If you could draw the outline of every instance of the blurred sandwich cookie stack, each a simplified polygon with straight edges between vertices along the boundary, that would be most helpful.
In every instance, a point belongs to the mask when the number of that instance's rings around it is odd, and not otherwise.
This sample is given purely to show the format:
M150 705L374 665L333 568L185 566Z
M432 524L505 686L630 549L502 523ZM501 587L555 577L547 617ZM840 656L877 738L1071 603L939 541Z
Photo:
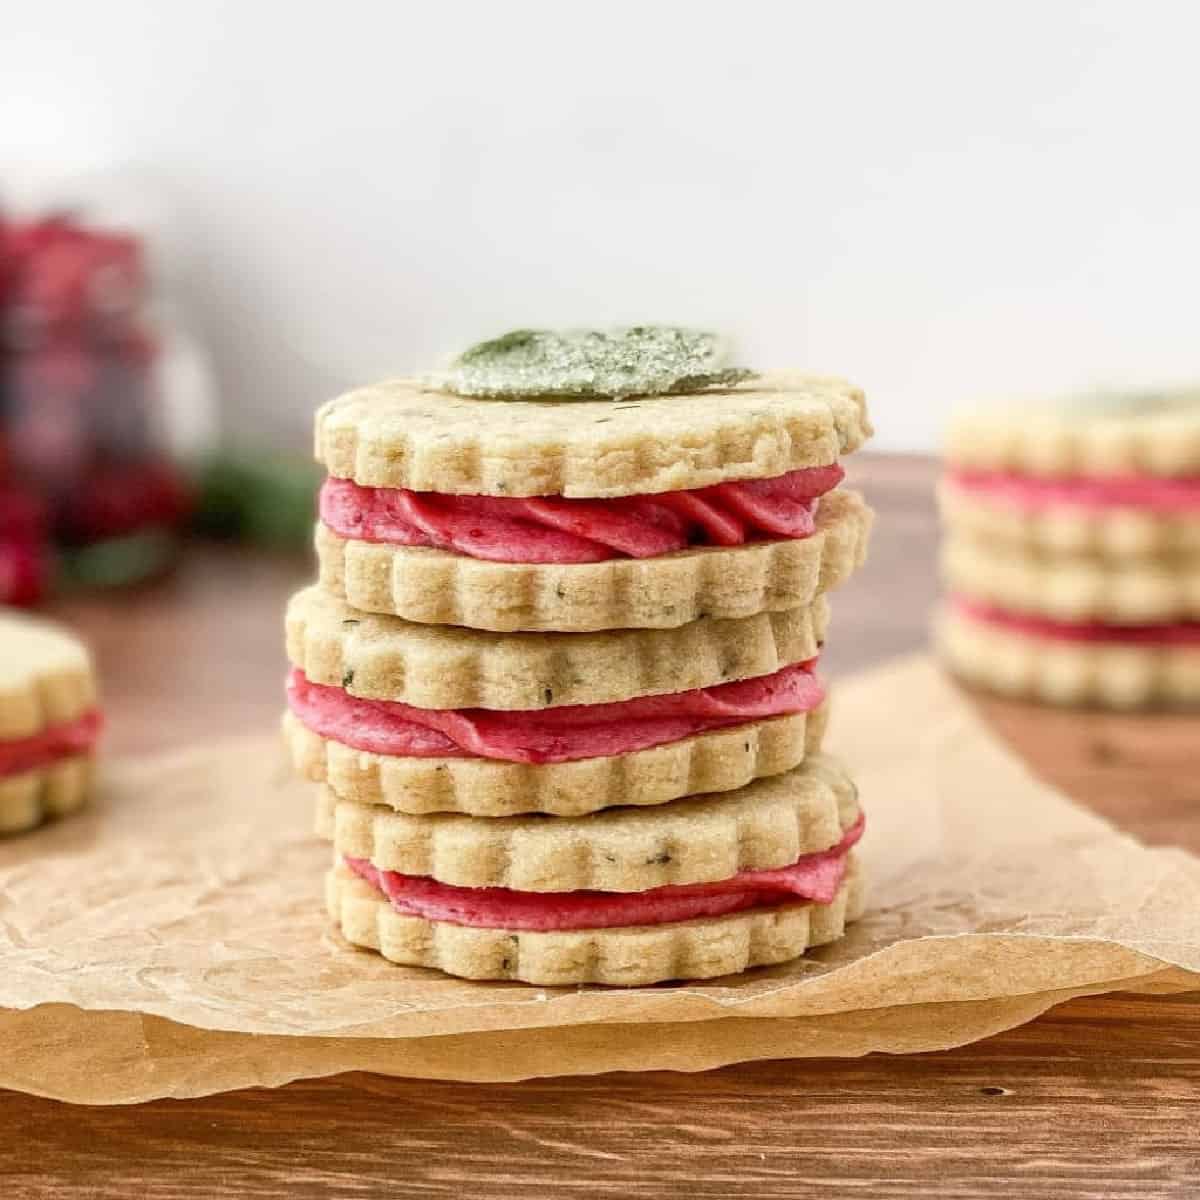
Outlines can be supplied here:
M1038 408L997 409L962 417L950 430L941 500L945 530L943 575L951 596L938 634L946 662L964 680L999 692L1055 703L1121 708L1200 706L1200 391L1140 395L1091 397Z
M43 821L73 813L85 804L91 787L95 749L102 725L94 670L89 652L72 634L52 624L0 607L0 835L23 832L40 825Z
M871 433L862 393L842 381L730 368L718 338L680 329L637 328L599 333L518 332L471 349L440 377L368 386L329 403L316 415L316 454L327 470L317 534L321 581L293 597L286 617L290 675L285 727L297 768L320 785L317 830L335 843L326 892L329 912L346 939L399 963L476 979L638 985L669 979L710 977L789 959L839 936L863 907L863 875L853 852L864 823L847 770L820 752L827 706L816 666L828 622L827 595L863 561L871 516L859 495L840 489L840 460Z

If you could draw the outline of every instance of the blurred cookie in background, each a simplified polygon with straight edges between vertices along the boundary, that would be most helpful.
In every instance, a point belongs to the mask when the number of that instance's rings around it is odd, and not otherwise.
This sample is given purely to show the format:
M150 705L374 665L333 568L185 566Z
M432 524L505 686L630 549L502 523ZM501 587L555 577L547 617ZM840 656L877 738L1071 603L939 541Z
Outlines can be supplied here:
M945 533L941 568L949 599L939 620L938 641L948 666L963 679L991 690L1055 703L1120 708L1200 706L1200 389L1158 393L1089 396L1046 405L1000 408L964 415L950 427L946 448L947 469L939 495Z
M102 723L92 662L86 647L70 633L54 625L6 610L0 610L0 835L21 832L41 824L44 820L74 812L85 803L90 789L95 749Z

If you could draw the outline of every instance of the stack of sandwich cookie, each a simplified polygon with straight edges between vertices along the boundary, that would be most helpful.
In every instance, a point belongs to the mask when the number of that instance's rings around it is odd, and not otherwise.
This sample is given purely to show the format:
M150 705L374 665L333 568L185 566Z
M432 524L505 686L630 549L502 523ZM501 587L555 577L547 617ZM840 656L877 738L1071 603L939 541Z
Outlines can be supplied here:
M94 750L101 726L93 667L86 648L72 635L47 623L6 611L0 613L0 835L21 832L80 808L87 798L92 775Z
M819 751L826 714L825 687L814 671L829 619L825 593L862 562L871 515L858 497L838 490L840 459L870 434L861 394L847 384L788 375L754 377L713 364L708 335L645 329L605 335L513 335L464 355L450 380L395 382L349 394L317 414L317 454L328 470L317 537L322 581L294 597L288 609L288 737L297 767L321 784L317 830L335 843L335 865L327 880L328 908L347 939L399 962L478 979L517 979L540 984L643 984L671 978L702 978L789 959L837 936L862 907L861 874L850 851L863 828L852 782Z
M947 532L942 568L952 597L941 623L940 641L951 668L969 681L1004 692L1048 701L1125 708L1200 705L1200 392L1079 400L1040 410L998 410L962 419L951 430L941 501Z

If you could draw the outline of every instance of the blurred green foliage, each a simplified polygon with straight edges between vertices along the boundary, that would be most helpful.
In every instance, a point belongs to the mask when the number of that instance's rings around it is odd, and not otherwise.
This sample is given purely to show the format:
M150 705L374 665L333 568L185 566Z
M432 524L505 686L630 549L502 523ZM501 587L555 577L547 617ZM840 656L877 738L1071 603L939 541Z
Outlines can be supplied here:
M316 508L316 494L325 473L316 463L302 458L274 455L220 454L211 458L201 467L196 480L197 503L193 524L194 531L203 536L242 541L272 549L289 550L307 549L311 544Z

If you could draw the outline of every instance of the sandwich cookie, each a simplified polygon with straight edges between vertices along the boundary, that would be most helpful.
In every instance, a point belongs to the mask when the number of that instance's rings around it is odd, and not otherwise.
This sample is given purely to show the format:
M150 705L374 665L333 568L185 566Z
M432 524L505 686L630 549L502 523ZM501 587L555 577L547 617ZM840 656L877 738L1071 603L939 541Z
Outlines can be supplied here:
M827 604L733 621L704 621L676 629L575 634L502 634L418 625L382 615L359 614L318 588L295 595L288 612L288 652L292 663L285 728L297 768L347 800L385 805L407 813L457 812L486 817L535 812L571 817L617 805L657 805L688 794L729 790L794 767L819 746L825 723L825 690L814 669L828 622Z
M1045 405L993 409L963 415L951 426L946 445L947 473L939 490L944 523L955 536L1008 547L1010 553L1079 555L1120 561L1143 559L1200 561L1200 390L1142 394L1085 396Z
M430 966L470 979L518 979L542 985L592 983L639 985L675 978L704 978L795 958L808 947L835 939L863 908L863 878L851 852L862 833L863 819L854 786L838 763L819 754L792 771L724 795L694 798L651 809L618 809L577 819L521 817L482 821L451 815L416 817L332 799L336 860L326 884L329 909L347 939L405 965Z
M444 393L431 381L399 380L358 390L327 404L316 416L316 454L330 475L322 489L316 542L322 582L358 608L430 623L451 623L498 631L575 631L678 626L702 617L731 618L803 605L844 579L862 561L871 518L860 497L836 489L844 474L839 459L858 448L871 433L863 394L843 381L782 372L757 375L737 371L724 382L690 394L575 396L553 392L514 399Z
M25 831L50 818L73 812L85 803L92 774L94 748L101 726L93 667L87 650L73 635L48 623L9 612L0 612L0 834Z

